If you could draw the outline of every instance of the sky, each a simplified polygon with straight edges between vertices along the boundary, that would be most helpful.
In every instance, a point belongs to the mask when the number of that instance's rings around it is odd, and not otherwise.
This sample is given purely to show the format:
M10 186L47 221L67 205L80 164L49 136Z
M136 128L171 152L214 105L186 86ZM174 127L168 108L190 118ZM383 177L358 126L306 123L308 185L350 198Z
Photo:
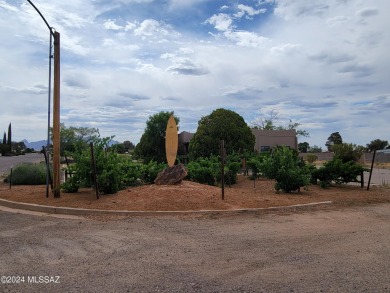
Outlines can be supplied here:
M161 111L172 111L180 118L179 131L195 132L200 118L219 108L230 109L241 115L251 127L274 112L278 114L277 124L285 125L290 120L301 124L300 128L308 132L310 137L299 137L299 141L323 147L331 133L339 132L345 142L364 145L377 138L390 141L389 121L390 107L390 0L344 0L165 0L161 1L149 0L32 0L35 5L61 37L61 122L68 126L98 128L102 137L115 135L115 140L138 143L150 116ZM10 121L12 125L12 141L35 141L47 138L49 59L49 30L35 9L26 0L0 0L0 130L7 131Z

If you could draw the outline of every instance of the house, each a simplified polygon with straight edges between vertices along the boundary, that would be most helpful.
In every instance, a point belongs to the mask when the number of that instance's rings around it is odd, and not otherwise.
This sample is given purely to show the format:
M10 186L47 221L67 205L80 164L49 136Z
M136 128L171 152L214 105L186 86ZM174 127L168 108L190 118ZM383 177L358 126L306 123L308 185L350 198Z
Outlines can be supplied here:
M182 131L178 136L178 154L186 156L188 154L189 144L190 140L193 138L194 134L186 131Z
M285 146L289 147L293 149L297 149L298 145L296 131L295 129L291 130L270 130L254 129L250 129L255 137L255 150L259 152L265 152L271 150L275 146Z
M272 130L250 129L255 137L255 145L254 150L261 152L269 151L271 149L275 146L285 146L289 147L293 149L297 149L298 144L297 139L296 130ZM178 142L178 154L186 156L188 153L189 141L193 138L194 134L189 132L184 131L179 133Z

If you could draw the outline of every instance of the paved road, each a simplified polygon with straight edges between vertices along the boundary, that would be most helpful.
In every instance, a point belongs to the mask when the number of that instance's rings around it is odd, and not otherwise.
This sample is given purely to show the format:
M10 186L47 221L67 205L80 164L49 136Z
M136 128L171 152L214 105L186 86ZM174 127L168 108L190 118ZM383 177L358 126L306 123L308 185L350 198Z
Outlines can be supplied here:
M43 154L39 153L30 153L32 154L28 154L19 156L0 156L0 175L4 173L5 173L9 172L12 167L17 165L18 164L22 163L27 162L37 163L45 160Z
M24 284L0 284L0 292L305 292L390 292L390 204L383 204L336 211L310 211L286 214L268 214L197 218L142 218L138 217L106 222L101 222L83 219L60 219L49 216L34 216L0 211L0 274L7 276L24 276ZM39 280L60 283L38 284Z
M390 185L390 169L380 169L374 168L372 173L371 184L376 185ZM366 187L369 179L369 172L365 172L364 176L365 180Z

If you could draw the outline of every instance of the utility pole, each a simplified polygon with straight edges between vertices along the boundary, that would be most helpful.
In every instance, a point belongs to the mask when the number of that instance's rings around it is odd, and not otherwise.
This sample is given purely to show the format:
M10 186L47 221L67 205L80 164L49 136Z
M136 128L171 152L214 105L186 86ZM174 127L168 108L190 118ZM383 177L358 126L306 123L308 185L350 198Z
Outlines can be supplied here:
M54 197L59 198L60 196L60 33L54 31L54 79L53 102L53 191Z
M53 193L56 198L60 197L60 33L53 30L37 7L33 4L31 0L27 0L33 7L41 17L45 23L49 30L51 35L54 39L54 84L53 107ZM50 106L50 81L49 83L49 108ZM49 81L50 79L50 70L49 68ZM49 168L47 168L47 172L49 172ZM50 109L48 112L50 113ZM50 40L51 43L51 37Z

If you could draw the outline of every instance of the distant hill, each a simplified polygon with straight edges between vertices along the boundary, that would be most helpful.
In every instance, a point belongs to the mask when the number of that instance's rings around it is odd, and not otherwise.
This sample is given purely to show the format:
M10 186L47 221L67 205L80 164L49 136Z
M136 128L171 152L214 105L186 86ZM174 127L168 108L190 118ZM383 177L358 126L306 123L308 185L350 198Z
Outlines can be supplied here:
M33 142L28 142L25 138L23 141L26 147L29 148L36 150L34 151L38 151L42 150L42 146L46 146L47 142L46 140L42 140Z
M28 142L25 138L23 141L25 145L27 148L31 148L35 150L35 151L39 151L42 150L42 146L46 146L47 142L46 140L42 140L33 142ZM114 140L109 143L109 146L117 144L119 144L119 142Z

